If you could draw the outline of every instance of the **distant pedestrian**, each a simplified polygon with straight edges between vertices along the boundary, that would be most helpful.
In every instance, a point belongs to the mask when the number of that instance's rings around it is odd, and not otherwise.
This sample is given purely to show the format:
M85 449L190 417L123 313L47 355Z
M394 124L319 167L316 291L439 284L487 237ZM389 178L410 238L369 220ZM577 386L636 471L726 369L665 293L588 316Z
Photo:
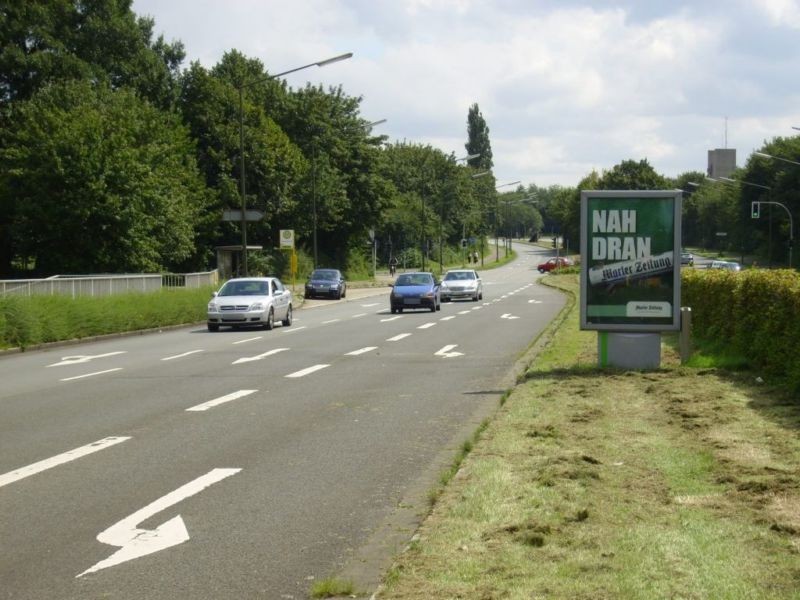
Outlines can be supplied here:
M478 254L476 250L474 253L473 251L473 261L476 265L478 262Z

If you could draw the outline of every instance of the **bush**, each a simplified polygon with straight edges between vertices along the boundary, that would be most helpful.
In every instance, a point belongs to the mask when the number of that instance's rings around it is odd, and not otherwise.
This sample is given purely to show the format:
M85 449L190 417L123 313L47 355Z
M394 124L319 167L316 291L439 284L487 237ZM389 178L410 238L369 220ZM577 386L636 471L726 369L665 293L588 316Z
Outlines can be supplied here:
M691 269L682 273L682 304L692 308L693 334L702 339L729 345L733 351L746 357L751 364L775 375L788 377L791 387L800 391L800 354L795 349L800 336L800 274L791 270L751 270L740 272L717 270L702 271Z

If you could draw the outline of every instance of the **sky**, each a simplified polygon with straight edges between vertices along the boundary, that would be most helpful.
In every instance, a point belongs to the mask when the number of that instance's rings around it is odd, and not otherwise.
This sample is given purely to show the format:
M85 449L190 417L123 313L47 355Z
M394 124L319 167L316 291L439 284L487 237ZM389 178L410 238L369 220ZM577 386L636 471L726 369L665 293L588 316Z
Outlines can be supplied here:
M465 153L468 107L477 103L489 129L496 183L575 186L593 170L604 172L622 161L647 159L657 172L672 178L687 171L706 171L708 149L735 148L739 167L769 139L796 135L800 117L800 0L633 0L627 1L511 0L133 0L133 12L155 18L154 35L185 44L185 69L193 60L210 69L232 48L261 61L268 72L277 73L352 51L353 58L321 68L314 67L286 76L286 83L295 90L306 85L341 86L347 95L361 98L361 116L367 121L387 120L373 131L388 136L388 141L429 144L460 159Z

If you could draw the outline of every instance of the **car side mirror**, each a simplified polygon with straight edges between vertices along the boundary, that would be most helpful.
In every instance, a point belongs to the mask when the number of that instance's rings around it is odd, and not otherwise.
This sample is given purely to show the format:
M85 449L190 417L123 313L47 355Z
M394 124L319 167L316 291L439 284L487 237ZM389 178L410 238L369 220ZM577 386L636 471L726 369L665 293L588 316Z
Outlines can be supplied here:
M389 283L389 285L388 283L389 287L393 288L394 287L394 283Z
M213 291L212 294L212 298L215 297L217 297L218 293L217 291Z

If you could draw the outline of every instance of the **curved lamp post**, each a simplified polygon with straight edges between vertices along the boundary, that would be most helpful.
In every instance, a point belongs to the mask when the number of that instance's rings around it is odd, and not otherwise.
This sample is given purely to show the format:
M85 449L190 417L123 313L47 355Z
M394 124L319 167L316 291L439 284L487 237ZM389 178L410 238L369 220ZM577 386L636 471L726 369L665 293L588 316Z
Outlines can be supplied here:
M444 202L439 203L441 207L439 227L439 262L440 266L439 273L441 275L443 271L443 231L444 209ZM465 162L481 156L480 152L473 154L469 154L463 157L453 159L453 163ZM471 177L475 177L473 174Z
M246 217L246 190L244 144L244 125L243 90L256 84L290 74L314 66L320 67L351 58L353 54L347 53L272 75L265 76L237 86L239 98L240 178L241 200L242 264L242 276L248 276Z
M494 226L495 232L496 258L496 262L499 262L499 245L498 222L498 213L499 197L496 196L495 207L495 228ZM495 186L497 191L498 190L503 187L513 186L521 183L520 180L502 184Z

